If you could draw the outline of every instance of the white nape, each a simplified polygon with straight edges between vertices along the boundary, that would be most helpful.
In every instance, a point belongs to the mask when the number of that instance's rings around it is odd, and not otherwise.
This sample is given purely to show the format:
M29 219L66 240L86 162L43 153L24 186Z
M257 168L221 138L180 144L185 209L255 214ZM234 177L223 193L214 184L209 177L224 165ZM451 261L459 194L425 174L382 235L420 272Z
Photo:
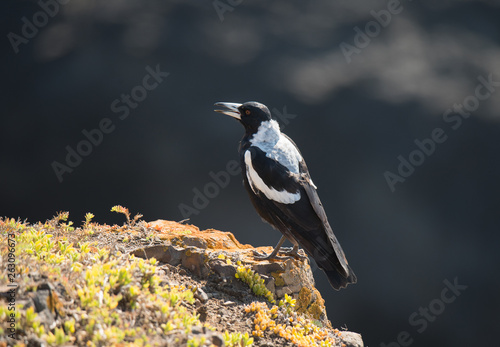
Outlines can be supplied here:
M280 132L279 125L275 120L271 120L262 122L257 131L250 140L251 144L261 149L265 153L267 157L276 161L285 167L291 172L295 174L299 174L299 164L302 159L302 157L293 143L285 136Z

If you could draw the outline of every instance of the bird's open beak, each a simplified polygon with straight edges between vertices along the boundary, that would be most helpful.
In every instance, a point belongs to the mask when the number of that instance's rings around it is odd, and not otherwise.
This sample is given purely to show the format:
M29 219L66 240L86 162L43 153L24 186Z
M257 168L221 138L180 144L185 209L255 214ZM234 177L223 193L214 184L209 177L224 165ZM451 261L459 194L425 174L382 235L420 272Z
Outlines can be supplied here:
M216 106L226 108L226 110L220 110L216 109L213 111L227 115L236 119L241 120L241 115L238 109L242 104L234 103L220 102L218 102L213 105Z

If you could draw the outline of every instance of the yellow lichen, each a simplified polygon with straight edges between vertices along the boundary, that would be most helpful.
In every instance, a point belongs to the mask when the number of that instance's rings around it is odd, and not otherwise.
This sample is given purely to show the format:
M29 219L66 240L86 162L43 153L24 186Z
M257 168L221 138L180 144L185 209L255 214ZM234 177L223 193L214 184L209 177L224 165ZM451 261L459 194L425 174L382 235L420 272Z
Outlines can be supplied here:
M297 309L296 307L297 312L302 313L306 312L307 309L311 302L312 298L312 293L310 289L306 287L303 287L300 291L298 296Z
M278 271L274 272L271 272L271 274L275 280L275 286L279 287L280 286L284 286L285 284L285 283L282 276L283 271Z
M315 298L313 303L311 304L307 310L307 311L313 318L318 319L322 316L325 311L324 300L319 292L316 288L313 288L312 295Z

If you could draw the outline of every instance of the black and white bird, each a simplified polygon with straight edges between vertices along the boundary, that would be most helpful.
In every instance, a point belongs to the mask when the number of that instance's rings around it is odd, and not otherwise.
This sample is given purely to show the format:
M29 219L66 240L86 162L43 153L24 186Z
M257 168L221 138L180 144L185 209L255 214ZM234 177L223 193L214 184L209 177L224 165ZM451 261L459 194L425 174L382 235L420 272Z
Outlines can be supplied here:
M219 102L214 105L221 108L214 111L236 118L245 127L245 134L240 143L239 152L244 184L254 206L261 218L283 234L272 253L259 259L283 258L278 255L283 242L287 239L293 244L293 248L283 253L287 256L302 257L298 252L299 244L316 262L319 268L325 272L332 287L337 290L357 281L356 277L349 265L342 249L332 230L302 155L293 141L286 135L281 132L278 123L271 118L271 114L266 106L257 102L235 103Z

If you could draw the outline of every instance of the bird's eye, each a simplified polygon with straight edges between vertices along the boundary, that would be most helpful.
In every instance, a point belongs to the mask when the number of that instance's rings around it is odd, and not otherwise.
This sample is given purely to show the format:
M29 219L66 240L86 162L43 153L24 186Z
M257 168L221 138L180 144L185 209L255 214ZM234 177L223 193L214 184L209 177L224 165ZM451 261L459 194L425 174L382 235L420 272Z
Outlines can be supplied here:
M246 110L245 113L246 115L250 115L251 111L250 110Z

